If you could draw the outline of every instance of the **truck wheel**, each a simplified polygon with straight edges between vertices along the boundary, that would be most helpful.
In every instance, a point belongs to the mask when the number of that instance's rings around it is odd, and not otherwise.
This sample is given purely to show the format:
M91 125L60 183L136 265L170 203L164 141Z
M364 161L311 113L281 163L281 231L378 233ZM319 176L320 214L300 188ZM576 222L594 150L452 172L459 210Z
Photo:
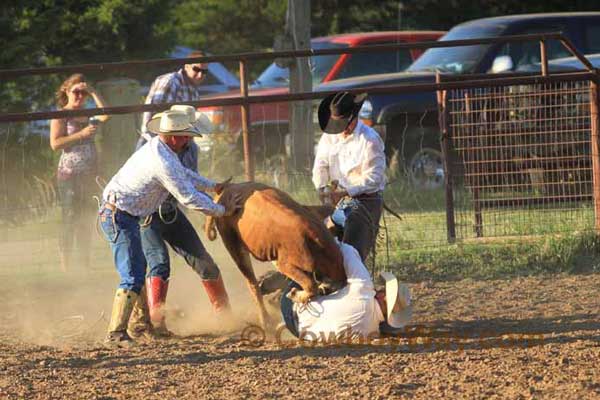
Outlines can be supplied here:
M415 188L425 190L430 190L439 188L444 185L444 171L442 155L440 151L430 148L422 148L413 155L408 165L408 171L410 179Z

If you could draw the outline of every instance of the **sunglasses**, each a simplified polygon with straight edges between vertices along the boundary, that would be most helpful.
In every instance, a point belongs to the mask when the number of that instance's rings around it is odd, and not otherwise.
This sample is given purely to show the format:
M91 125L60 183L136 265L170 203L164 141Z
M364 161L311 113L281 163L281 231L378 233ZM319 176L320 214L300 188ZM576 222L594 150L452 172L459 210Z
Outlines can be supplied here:
M78 89L75 89L70 92L77 96L83 96L87 95L87 91Z
M198 73L202 72L201 73L205 74L209 71L208 70L207 68L203 68L198 66L193 66L192 69L194 72Z

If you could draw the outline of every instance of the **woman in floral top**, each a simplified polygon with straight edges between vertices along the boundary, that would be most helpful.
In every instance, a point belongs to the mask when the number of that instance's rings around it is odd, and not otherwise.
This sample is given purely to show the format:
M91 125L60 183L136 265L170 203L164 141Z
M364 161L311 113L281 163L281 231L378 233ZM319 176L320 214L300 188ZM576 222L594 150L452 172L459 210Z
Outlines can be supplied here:
M66 271L72 260L73 248L76 240L85 265L89 264L89 251L91 227L89 221L92 219L83 217L87 210L93 209L87 206L92 204L92 193L97 166L97 155L94 140L97 126L90 124L87 117L72 117L74 118L56 119L51 121L50 144L52 149L56 151L62 151L58 165L57 176L59 194L61 202L63 223L59 240L60 261L62 270ZM105 102L87 82L82 74L74 74L64 81L58 90L56 96L59 109L66 110L75 110L84 108L87 96L91 96L95 102L97 107L106 107ZM98 116L98 120L103 121L107 120L109 116Z

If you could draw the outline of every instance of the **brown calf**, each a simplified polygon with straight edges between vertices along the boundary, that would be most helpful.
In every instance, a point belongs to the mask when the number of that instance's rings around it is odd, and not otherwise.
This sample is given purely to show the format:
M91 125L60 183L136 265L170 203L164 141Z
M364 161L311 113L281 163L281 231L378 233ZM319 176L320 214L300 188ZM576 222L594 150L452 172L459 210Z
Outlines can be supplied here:
M345 285L346 279L341 252L333 237L322 222L325 215L332 211L332 207L306 206L300 205L284 192L260 183L249 182L229 185L214 200L222 204L231 196L240 195L243 208L233 216L218 218L206 217L205 232L210 240L216 239L215 224L228 251L247 281L248 286L260 310L260 322L264 328L268 318L249 255L260 261L273 261L279 271L299 284L304 290L290 292L292 300L304 303L317 294L319 289L316 279L331 284L332 289Z

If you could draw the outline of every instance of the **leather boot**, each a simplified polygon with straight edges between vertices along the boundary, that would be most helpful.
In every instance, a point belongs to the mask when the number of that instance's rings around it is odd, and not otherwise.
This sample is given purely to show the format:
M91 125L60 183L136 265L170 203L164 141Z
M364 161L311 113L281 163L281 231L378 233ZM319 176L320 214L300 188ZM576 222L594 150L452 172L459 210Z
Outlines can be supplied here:
M230 314L231 310L229 300L221 275L217 279L211 280L202 280L202 283L215 312L220 315Z
M119 288L116 292L113 304L112 311L105 343L110 346L123 347L130 347L133 343L132 338L128 335L127 330L128 322L138 296L134 291Z
M165 315L165 305L168 288L168 282L157 276L152 276L146 279L147 300L152 328L154 335L160 337L168 337L173 336L173 333L168 330L166 326Z
M146 286L143 287L135 303L132 313L130 317L127 332L134 339L153 339L152 328L147 300Z

